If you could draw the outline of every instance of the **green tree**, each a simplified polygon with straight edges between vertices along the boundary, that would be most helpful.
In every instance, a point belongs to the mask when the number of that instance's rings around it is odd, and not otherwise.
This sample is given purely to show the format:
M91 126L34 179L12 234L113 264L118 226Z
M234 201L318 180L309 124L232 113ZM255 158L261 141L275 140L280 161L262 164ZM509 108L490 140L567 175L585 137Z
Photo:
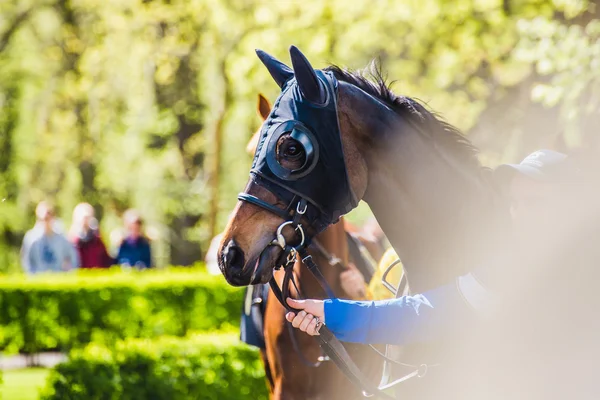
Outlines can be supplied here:
M247 176L250 161L244 151L248 138L260 125L254 111L256 94L261 91L273 100L279 91L253 53L259 47L286 61L289 44L300 46L317 68L332 62L359 69L378 58L400 93L420 98L466 132L483 150L487 164L516 158L536 147L582 145L594 140L598 106L598 2L555 0L469 0L371 1L313 0L278 2L251 0L165 0L108 2L101 0L15 0L0 3L0 238L1 270L16 264L20 239L33 222L33 208L42 198L54 201L67 224L73 206L80 201L90 201L97 209L104 235L119 227L121 214L127 207L138 207L147 220L158 263L188 264L201 257L208 240L223 227Z

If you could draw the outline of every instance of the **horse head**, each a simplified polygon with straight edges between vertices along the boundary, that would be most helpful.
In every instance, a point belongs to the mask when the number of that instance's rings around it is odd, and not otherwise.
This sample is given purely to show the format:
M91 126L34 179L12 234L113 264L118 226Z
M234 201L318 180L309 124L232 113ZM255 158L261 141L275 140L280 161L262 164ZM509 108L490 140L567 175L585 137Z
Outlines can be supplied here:
M331 72L313 69L307 58L293 45L290 50L293 69L262 51L256 52L282 91L262 126L248 183L225 231L219 256L221 270L230 284L241 285L269 281L272 271L285 252L285 247L275 243L277 230L286 222L296 219L297 224L290 224L279 231L286 244L296 246L309 240L356 206L366 187L365 171L360 162L348 161L359 154L355 144L343 139L340 132L344 129L337 111L339 83ZM263 104L261 113L267 109Z
M468 245L465 234L456 227L470 225L461 221L466 211L475 215L471 195L481 188L481 170L476 150L455 128L438 119L418 102L407 97L394 95L376 72L375 82L356 74L344 71L334 66L317 71L295 46L290 47L291 68L259 49L256 53L282 91L260 130L249 179L223 235L219 255L220 267L228 282L234 285L265 283L272 277L273 268L283 265L316 235L355 207L362 198L369 203L386 234L404 261L412 265L425 264L430 268L448 271L436 281L431 272L411 276L417 290L424 286L419 283L438 284L456 273L447 267L447 257L465 253ZM431 252L431 246L439 247L440 252Z

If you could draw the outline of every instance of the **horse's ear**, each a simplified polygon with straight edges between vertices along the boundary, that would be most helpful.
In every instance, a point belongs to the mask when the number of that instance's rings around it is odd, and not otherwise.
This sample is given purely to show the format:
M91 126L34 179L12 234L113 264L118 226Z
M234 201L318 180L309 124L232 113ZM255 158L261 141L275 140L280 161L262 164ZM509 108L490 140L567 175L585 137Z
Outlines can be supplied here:
M271 110L271 106L269 102L263 95L259 93L258 96L257 111L259 115L263 120L267 119L269 115Z
M272 56L265 52L260 49L255 50L257 55L261 61L266 67L277 84L278 84L281 89L285 83L294 75L293 71L286 65Z
M324 104L326 100L326 94L318 78L314 69L306 58L296 46L290 46L290 53L295 77L302 94L307 100L315 104Z

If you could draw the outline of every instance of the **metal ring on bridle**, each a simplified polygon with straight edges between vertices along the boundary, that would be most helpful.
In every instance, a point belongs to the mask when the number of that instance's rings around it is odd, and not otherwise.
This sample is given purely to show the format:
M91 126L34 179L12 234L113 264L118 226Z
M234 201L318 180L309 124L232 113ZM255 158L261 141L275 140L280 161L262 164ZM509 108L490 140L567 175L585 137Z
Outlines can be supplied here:
M279 226L276 232L276 239L273 240L272 244L276 244L283 249L285 249L287 243L282 233L284 227L288 225L294 225L294 221L286 221ZM301 241L299 245L295 246L296 249L302 247L305 242L305 235L301 224L299 224L294 227L295 231L300 233Z

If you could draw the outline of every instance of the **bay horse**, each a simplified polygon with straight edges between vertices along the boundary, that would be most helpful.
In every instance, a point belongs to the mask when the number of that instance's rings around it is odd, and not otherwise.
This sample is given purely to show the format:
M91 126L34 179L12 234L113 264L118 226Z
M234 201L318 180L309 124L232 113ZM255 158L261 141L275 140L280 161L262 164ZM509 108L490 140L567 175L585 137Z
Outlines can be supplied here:
M449 336L444 343L412 346L406 357L410 363L440 361L441 367L430 371L425 378L411 380L401 387L402 394L425 398L517 398L530 399L563 398L552 393L554 381L568 379L564 385L573 395L578 377L585 376L585 384L595 383L593 369L568 368L564 371L554 367L549 371L532 370L532 366L539 367L553 355L548 345L555 343L564 355L572 356L570 365L587 357L582 365L593 367L598 351L597 345L593 348L595 357L569 351L570 341L553 332L572 333L585 326L586 340L598 336L600 328L589 305L599 307L600 303L592 288L597 281L588 279L590 268L566 281L554 270L544 287L542 307L525 289L535 279L503 258L509 237L509 208L492 178L491 171L480 164L477 149L454 127L440 119L419 102L409 97L394 95L376 69L371 80L358 73L347 72L335 66L315 71L304 55L293 45L290 52L293 69L260 50L256 52L282 91L264 125L249 180L224 233L219 256L220 267L228 283L238 286L270 281L275 267L285 264L284 256L302 249L303 244L356 205L360 198L367 202L402 261L412 291L419 293L453 282L457 276L485 264L498 264L489 269L519 282L518 292L526 301L524 318L500 318L505 324L490 324L501 333L491 337L488 330L480 337L496 339L481 347L471 346L471 353L452 352L468 347L459 333ZM541 318L535 311L547 311L558 282L566 282L568 289L586 287L586 319L568 307L569 300L555 302L572 323L567 331L557 322L555 313L543 312ZM540 331L549 334L540 348L518 337L522 326L527 326L527 338L532 341L539 339ZM477 367L489 372L508 371L516 365L522 386L515 385L512 374L476 373ZM470 374L453 373L454 381L439 378L454 366L470 367ZM562 239L560 235L550 245L542 241L537 249L552 253ZM536 382L543 382L549 388L530 385L523 377L536 372ZM481 388L478 394L454 396L471 385ZM533 253L525 262L516 263L517 267L529 267L528 262L542 266ZM525 344L535 349L525 357L520 352ZM586 386L585 398L598 398ZM510 334L509 346L501 341L504 333ZM499 370L489 367L497 360L503 364ZM591 202L585 206L597 212L598 204Z
M363 398L360 390L351 385L346 385L344 376L332 362L322 361L324 356L317 343L308 336L294 330L285 319L285 310L272 293L266 299L263 327L266 348L261 353L269 386L270 399L335 399L346 400ZM314 249L309 251L316 261L329 267L322 272L338 297L357 300L364 299L364 292L351 295L344 291L340 281L340 274L347 268L355 269L359 273L351 259L348 248L349 238L344 226L344 219L329 227L315 237L316 241L325 252ZM324 298L325 294L313 276L304 268L298 259L293 267L297 280L297 286L304 296ZM376 376L381 363L363 346L355 345L348 351ZM264 96L259 94L257 112L264 122L271 112L271 105ZM251 137L246 149L248 153L254 155L260 134L260 130ZM281 280L281 271L274 274ZM337 260L331 265L330 257Z

